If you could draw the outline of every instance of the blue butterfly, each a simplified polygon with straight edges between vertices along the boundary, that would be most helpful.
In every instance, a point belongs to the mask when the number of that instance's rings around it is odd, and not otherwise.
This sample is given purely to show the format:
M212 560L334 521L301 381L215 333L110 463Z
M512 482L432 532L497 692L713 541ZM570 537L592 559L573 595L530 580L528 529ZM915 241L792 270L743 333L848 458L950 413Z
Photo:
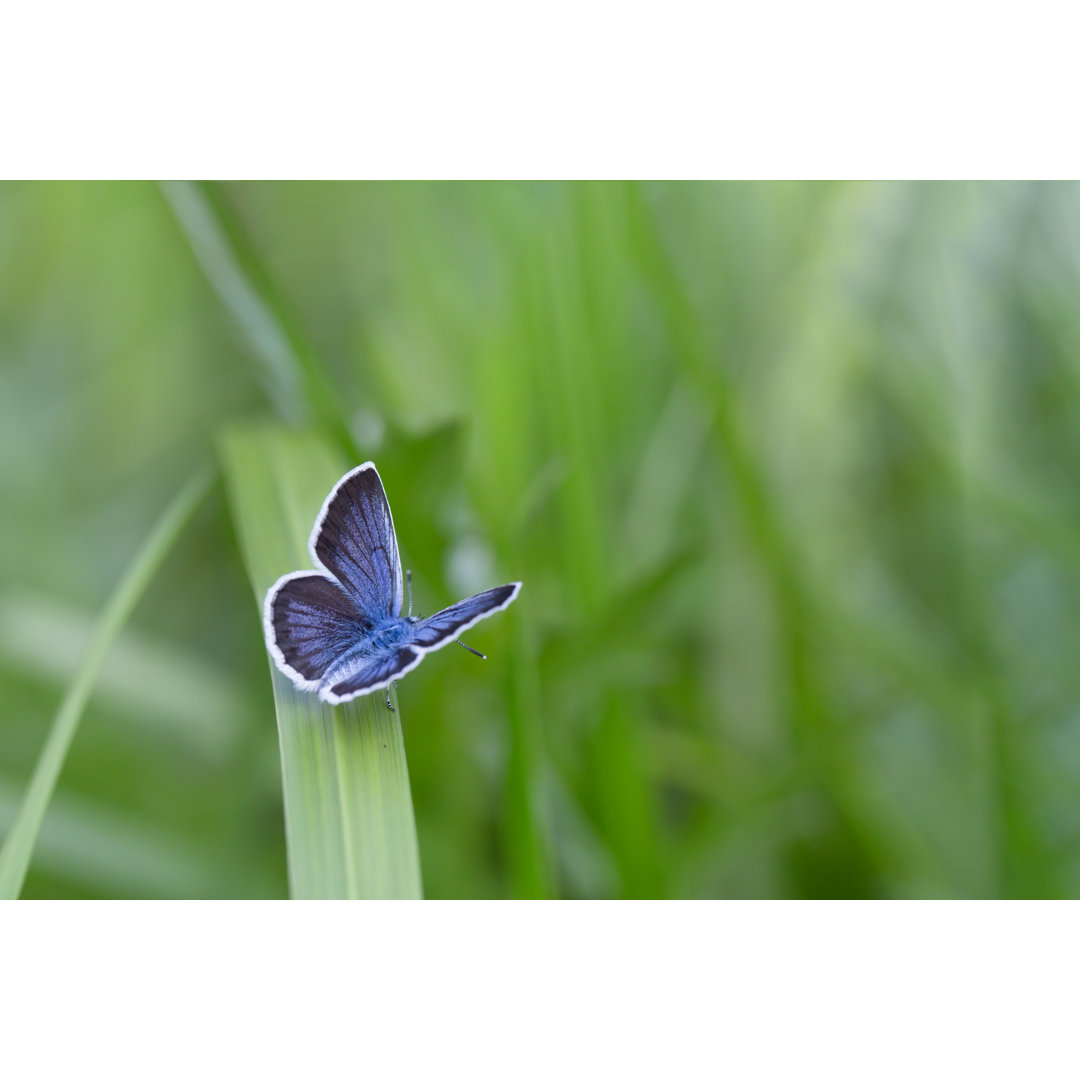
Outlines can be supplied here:
M316 691L322 700L335 705L385 687L390 709L390 684L420 664L425 655L450 643L481 620L505 608L519 595L520 581L490 589L423 619L412 615L411 577L409 573L409 614L402 617L403 595L402 572L392 517L379 474L372 462L366 462L344 475L325 500L308 542L315 571L298 571L284 575L267 592L264 609L264 629L268 649L278 668L302 690Z

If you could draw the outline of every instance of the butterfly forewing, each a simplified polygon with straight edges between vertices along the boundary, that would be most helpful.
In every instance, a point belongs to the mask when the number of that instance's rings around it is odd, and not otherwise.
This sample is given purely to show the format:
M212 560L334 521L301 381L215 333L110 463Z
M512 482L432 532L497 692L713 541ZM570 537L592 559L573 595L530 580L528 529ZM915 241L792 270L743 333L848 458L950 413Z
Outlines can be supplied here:
M311 536L310 547L313 560L335 577L354 598L361 609L376 619L382 616L399 616L402 607L403 589L401 566L391 513L379 475L370 462L345 475L328 497Z
M508 606L516 596L520 588L519 582L490 589L461 601L423 620L417 625L412 643L430 651L449 643L481 620Z

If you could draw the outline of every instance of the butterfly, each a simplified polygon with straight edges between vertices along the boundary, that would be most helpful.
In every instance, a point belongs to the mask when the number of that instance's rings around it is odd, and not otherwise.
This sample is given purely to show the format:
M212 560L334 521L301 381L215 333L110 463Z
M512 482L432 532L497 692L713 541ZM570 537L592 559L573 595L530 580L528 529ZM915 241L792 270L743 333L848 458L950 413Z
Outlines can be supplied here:
M419 665L425 655L450 643L481 620L505 608L519 595L521 581L489 589L423 619L412 615L411 576L409 572L409 613L403 616L402 570L391 512L379 474L371 461L347 472L329 493L315 522L308 545L315 571L297 571L282 576L267 592L264 608L264 628L267 647L277 667L300 689L317 692L323 701L336 705L385 687L387 705L390 709L390 684Z

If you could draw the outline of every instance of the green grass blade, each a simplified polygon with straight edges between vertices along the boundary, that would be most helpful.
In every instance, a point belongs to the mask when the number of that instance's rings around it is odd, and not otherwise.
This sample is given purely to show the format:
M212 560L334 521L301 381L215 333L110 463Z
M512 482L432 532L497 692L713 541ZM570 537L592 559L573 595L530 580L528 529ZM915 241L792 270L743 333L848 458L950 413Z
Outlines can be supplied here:
M399 712L389 712L378 693L333 708L312 695L298 690L270 662L281 751L290 889L293 898L420 898L422 894L418 847ZM348 466L325 440L272 427L231 427L221 442L229 496L244 561L254 590L260 620L266 590L281 574L311 565L305 542L323 499Z
M524 620L518 619L512 659L515 691L509 712L511 729L508 762L508 806L507 810L508 858L513 897L532 899L552 898L555 888L552 860L551 825L545 788L548 772L544 748L534 630Z
M72 795L61 790L54 793L34 847L33 862L35 873L98 896L157 899L191 899L216 895L221 876L213 860L192 841L176 832L139 819L93 799ZM0 831L5 829L17 818L23 788L0 773Z
M272 285L266 272L218 185L185 181L163 182L162 189L193 250L203 272L239 328L259 366L262 383L278 414L291 423L318 418L345 446L351 443L339 405L340 397L332 391L321 368Z
M163 640L130 626L116 638L95 684L95 700L117 717L142 730L161 732L206 760L223 761L236 745L247 720L248 698L233 673L173 640ZM0 669L61 691L73 680L94 633L96 621L91 614L59 599L23 589L0 595Z
M125 576L119 583L102 613L88 648L62 702L40 756L23 802L0 852L0 898L15 899L20 895L43 818L84 708L111 646L184 526L209 488L210 473L200 472L187 483L163 513Z

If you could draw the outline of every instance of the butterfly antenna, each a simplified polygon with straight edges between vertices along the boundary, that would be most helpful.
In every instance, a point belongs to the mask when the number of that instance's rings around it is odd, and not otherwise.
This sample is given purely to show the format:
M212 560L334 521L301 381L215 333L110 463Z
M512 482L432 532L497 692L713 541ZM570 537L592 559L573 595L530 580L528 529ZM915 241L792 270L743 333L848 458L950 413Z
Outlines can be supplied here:
M391 703L390 692L391 687L393 684L391 686L387 686L386 691L386 704L387 708L391 711L396 711Z
M409 601L408 614L411 617L413 604L411 585L411 569L406 569L406 577L408 588Z
M486 660L487 659L486 655L472 648L459 639L457 643L468 651L481 658Z

